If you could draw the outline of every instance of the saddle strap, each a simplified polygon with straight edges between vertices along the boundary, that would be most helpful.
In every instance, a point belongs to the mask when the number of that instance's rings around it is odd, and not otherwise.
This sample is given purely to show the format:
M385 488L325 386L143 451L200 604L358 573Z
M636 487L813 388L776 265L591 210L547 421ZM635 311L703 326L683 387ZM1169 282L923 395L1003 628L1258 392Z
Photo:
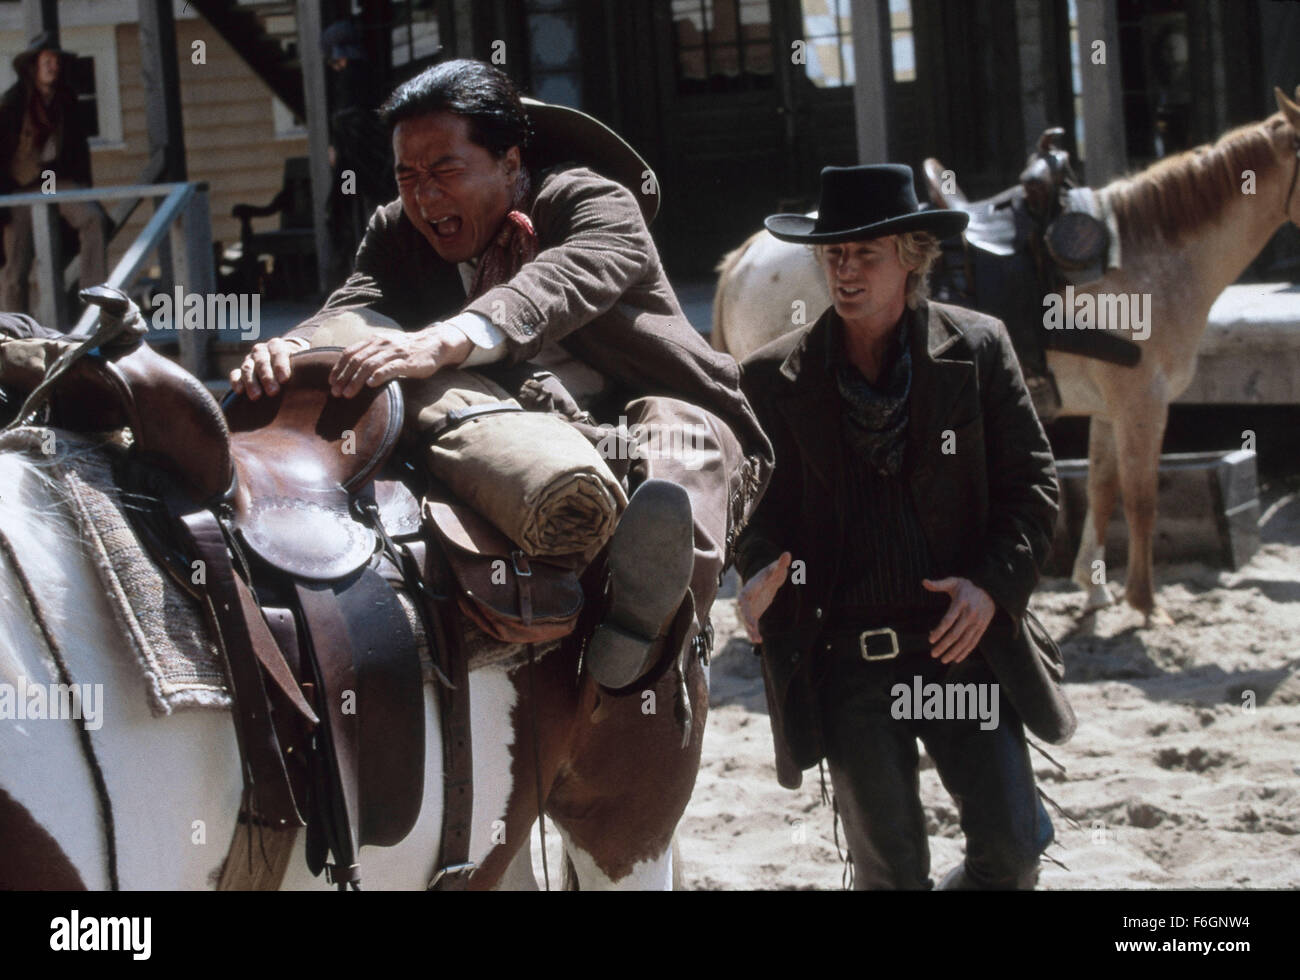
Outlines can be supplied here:
M520 405L511 401L496 401L472 405L450 411L443 419L427 431L426 438L430 441L434 441L465 422L478 417L503 413L525 411Z
M438 542L423 540L407 544L429 587L422 592L426 623L430 640L430 652L439 673L449 681L439 686L444 782L444 804L438 864L429 884L429 890L460 891L466 888L474 868L469 859L473 806L473 769L468 656L463 647L454 577Z
M322 717L321 733L317 745L325 771L321 774L330 786L320 794L324 805L318 808L326 820L326 837L335 862L329 879L341 888L348 885L359 886L360 872L358 861L360 812L358 758L357 680L349 631L333 586L295 582L295 590L312 653L309 659L315 674Z
M268 672L274 679L282 665L285 676L289 672L250 592L236 575L219 522L211 512L203 509L180 517L191 539L190 544L206 566L207 586L202 598L224 659L232 695L236 732L252 814L274 826L303 827L305 823L293 797L288 774L272 722L270 704L260 665L271 663ZM313 722L316 717L288 677L294 705L300 702Z

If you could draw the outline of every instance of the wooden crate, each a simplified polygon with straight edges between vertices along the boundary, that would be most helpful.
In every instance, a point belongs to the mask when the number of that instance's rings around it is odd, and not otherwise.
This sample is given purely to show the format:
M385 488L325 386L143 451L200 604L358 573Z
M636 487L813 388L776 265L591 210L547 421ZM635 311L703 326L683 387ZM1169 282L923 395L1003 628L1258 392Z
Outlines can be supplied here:
M1256 473L1256 456L1253 451L1238 450L1221 452L1166 454L1161 457L1158 484L1157 524L1153 551L1157 563L1200 561L1215 567L1236 569L1248 562L1260 545L1259 523L1260 511ZM1087 459L1057 460L1062 496L1054 543L1046 574L1070 575L1086 514ZM1120 498L1106 533L1106 563L1113 568L1127 563L1127 527Z

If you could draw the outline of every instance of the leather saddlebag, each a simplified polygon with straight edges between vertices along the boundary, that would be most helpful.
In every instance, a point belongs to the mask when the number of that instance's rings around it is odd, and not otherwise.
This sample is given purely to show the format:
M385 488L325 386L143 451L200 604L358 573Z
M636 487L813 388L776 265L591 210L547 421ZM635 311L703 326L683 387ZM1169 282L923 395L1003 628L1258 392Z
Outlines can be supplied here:
M442 546L458 590L457 600L460 610L488 635L505 643L539 643L563 638L574 630L584 601L579 576L582 567L576 557L571 561L555 558L540 559L528 556L495 527L464 505L426 498L422 506L425 523L432 529Z

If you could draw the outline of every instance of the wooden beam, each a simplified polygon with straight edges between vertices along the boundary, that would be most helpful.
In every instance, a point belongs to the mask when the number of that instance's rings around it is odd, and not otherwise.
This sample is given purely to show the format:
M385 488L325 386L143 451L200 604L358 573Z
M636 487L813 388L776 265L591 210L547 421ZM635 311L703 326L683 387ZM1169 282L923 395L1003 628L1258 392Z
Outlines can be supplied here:
M311 185L319 289L323 297L328 289L332 252L328 228L328 203L332 188L333 172L328 159L329 139L329 124L324 60L320 57L320 38L323 30L320 0L297 0L298 45L301 64L309 146Z
M37 321L47 326L62 331L67 330L69 315L67 292L62 288L63 253L62 249L57 206L49 202L32 205L33 241L38 273L39 295L37 306Z
M23 16L26 35L25 41L29 41L42 32L52 33L57 44L60 39L60 33L57 0L23 0Z
M1088 184L1098 187L1123 174L1127 166L1117 13L1114 0L1078 0L1078 55L1081 80L1084 129L1083 166ZM1104 50L1105 64L1094 63Z
M178 219L169 227L176 283L188 293L206 297L216 290L208 193L205 185L199 185L185 204ZM200 379L207 377L210 343L216 324L205 324L206 329L196 330L178 329L179 363Z
M890 160L889 117L890 82L892 71L892 51L888 23L888 4L883 0L850 0L856 82L854 88L854 112L857 137L858 159L860 163L882 163Z
M107 285L126 291L157 246L166 241L169 225L180 216L182 209L186 207L195 193L207 191L207 184L171 184L165 200L160 203L153 215L109 275ZM83 313L73 333L79 336L89 336L99 315L99 307L89 306ZM154 187L150 192L162 187Z
M146 97L146 120L150 155L161 154L162 163L161 179L165 181L182 181L187 180L174 14L170 0L139 0L141 77Z
M66 293L62 288L63 259L58 210L51 206L32 206L33 244L37 266L39 293L36 314L38 321L54 329L65 330L69 313ZM23 16L26 35L25 41L29 42L41 33L53 34L55 44L59 43L59 23L57 0L23 0Z
M162 160L161 180L185 181L186 169L174 16L171 0L139 0L139 25L141 77L146 99L146 118L150 156ZM169 239L163 239L159 244L157 255L163 283L169 288L176 282Z

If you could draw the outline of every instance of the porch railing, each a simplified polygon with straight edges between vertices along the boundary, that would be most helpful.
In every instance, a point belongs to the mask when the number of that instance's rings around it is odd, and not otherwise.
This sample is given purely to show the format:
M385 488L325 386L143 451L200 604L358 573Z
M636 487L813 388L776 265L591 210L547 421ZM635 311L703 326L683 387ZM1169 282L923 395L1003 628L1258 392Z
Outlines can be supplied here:
M172 267L169 288L179 286L186 292L205 296L215 290L215 281L208 186L205 182L188 182L96 187L50 193L28 193L0 195L0 208L27 206L33 209L33 233L40 298L33 316L44 325L63 330L70 319L58 230L57 206L61 203L149 198L163 200L107 278L107 284L128 292L152 254L162 248L161 265ZM210 330L178 330L180 363L201 378L206 376ZM69 334L86 335L93 330L99 311L94 306L85 311Z

